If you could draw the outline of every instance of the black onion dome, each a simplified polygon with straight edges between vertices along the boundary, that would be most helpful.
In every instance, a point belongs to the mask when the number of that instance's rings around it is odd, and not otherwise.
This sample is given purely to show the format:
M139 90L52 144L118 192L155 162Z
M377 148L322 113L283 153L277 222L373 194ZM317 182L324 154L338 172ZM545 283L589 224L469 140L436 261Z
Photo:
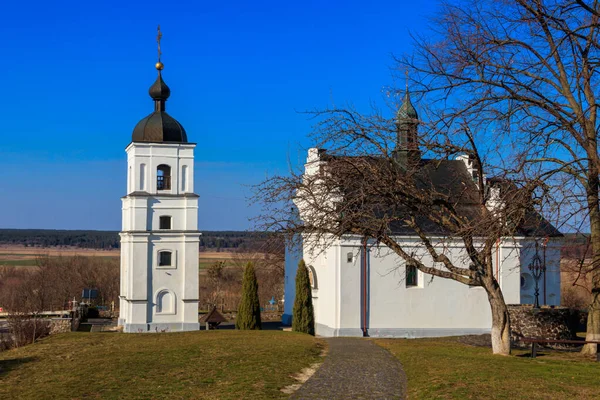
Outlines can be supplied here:
M156 80L153 85L149 89L149 95L155 100L167 100L170 95L170 90L162 78L161 72L159 70L158 75Z
M174 142L187 143L187 135L185 130L180 123L164 111L155 111L140 121L133 130L132 141L135 142Z
M132 142L150 142L159 143L163 142L188 143L186 132L182 125L165 111L165 103L170 95L170 89L163 80L160 69L158 69L158 76L156 80L149 90L149 94L153 98L155 105L155 111L137 123L133 131L132 138ZM162 70L162 64L160 64Z

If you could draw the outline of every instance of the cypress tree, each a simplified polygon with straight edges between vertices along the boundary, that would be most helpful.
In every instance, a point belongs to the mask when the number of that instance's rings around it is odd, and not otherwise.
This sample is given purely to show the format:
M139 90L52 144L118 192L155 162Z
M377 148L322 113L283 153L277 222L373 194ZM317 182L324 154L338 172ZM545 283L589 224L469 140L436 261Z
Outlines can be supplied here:
M236 329L245 330L261 330L261 323L260 306L258 294L258 285L253 263L249 262L246 266L244 272L242 286L242 293L235 324Z
M300 260L296 276L296 292L294 305L293 309L292 326L293 331L306 333L311 335L315 335L314 318L314 311L312 301L312 295L308 269L305 264L304 260Z

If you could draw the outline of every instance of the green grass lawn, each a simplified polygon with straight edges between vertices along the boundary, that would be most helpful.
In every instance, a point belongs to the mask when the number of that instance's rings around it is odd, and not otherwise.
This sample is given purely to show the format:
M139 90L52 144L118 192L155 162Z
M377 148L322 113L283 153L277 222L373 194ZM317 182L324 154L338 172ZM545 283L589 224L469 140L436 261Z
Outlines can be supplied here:
M514 351L512 357L493 356L490 349L469 346L459 343L453 338L446 339L389 339L376 340L377 344L391 351L402 363L408 379L409 399L596 399L600 399L600 363L595 362L576 353L552 352L544 352L535 359L528 358L529 352L522 350Z
M225 399L254 399L287 397L279 389L296 382L290 376L320 359L321 342L311 336L289 332L273 331L224 331L148 334L94 333L69 333L47 338L34 345L0 353L0 399L7 399L193 399L214 398Z

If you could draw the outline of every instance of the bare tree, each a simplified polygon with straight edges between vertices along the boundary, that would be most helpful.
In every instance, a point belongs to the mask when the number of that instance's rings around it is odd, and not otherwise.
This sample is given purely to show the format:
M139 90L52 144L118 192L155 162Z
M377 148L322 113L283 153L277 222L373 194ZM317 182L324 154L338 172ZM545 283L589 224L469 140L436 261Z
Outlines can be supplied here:
M224 271L226 263L227 262L218 260L212 263L207 269L207 274L211 282L213 291L212 292L211 303L216 307L220 304L222 304L222 291L221 287L224 276Z
M501 146L503 167L507 174L523 174L532 180L543 180L546 185L546 212L552 211L561 222L571 230L590 229L591 234L593 299L590 305L586 340L600 340L600 223L599 186L600 156L598 150L598 69L600 58L598 36L600 9L598 1L570 0L469 0L445 2L434 23L435 39L415 38L416 54L398 59L401 70L410 69L414 89L433 106L428 121L438 129L443 130L467 121L470 127ZM586 345L583 352L595 354L597 345Z
M33 278L36 274L31 274L28 279L19 286L19 290L12 291L3 299L6 301L5 306L8 313L8 324L12 347L19 347L28 344L33 343L41 337L46 336L50 333L50 325L48 321L40 318L42 299L41 293Z
M83 288L97 288L100 297L99 301L103 304L107 304L118 299L119 287L119 264L118 259L103 259L96 257L84 257L80 256L64 257L49 257L45 255L41 255L36 258L36 267L28 270L18 270L14 268L0 268L0 303L11 303L17 293L27 294L27 304L32 307L31 312L63 310L74 297L80 298ZM18 300L18 305L24 302Z
M263 204L262 224L266 228L283 231L289 235L302 234L304 245L316 250L345 235L353 235L372 240L392 250L403 260L429 275L454 280L467 285L484 287L491 305L493 353L510 354L510 318L500 287L494 273L492 252L498 240L524 234L524 229L535 229L540 217L534 211L534 193L542 188L539 181L528 181L520 184L502 179L485 181L483 160L474 137L466 127L453 133L465 139L464 143L455 144L450 140L454 136L436 131L432 134L417 135L418 118L407 94L396 118L386 118L377 111L370 115L362 115L350 109L334 109L314 113L319 121L313 132L313 139L321 147L327 147L327 151L311 149L306 170L269 178L256 187L256 201ZM448 254L447 244L459 242L465 250L459 259ZM416 238L421 251L414 253L414 247L402 239L408 236ZM450 159L457 154L466 154L471 171L464 161ZM300 218L295 218L290 210L292 202L296 204ZM422 159L422 151L437 159Z

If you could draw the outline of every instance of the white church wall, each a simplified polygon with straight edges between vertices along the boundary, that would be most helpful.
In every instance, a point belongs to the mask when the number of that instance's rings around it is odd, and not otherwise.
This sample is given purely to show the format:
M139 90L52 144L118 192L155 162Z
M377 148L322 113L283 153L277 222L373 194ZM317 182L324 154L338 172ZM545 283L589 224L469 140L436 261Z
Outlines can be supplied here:
M305 243L303 256L305 261L313 270L318 284L317 288L312 290L316 334L324 336L336 336L332 330L339 325L339 311L341 306L339 274L339 244L335 243L320 252L312 253L306 237L303 242Z
M486 292L481 288L468 286L452 280L429 276L418 271L418 287L406 287L404 262L395 254L385 247L371 247L368 259L368 332L370 336L422 337L489 332L491 325L491 314ZM347 238L341 243L336 243L323 252L313 256L305 249L304 257L314 269L319 285L313 292L317 333L324 336L362 336L361 295L361 240ZM518 303L520 299L520 269L521 259L518 242L506 241L501 244L498 254L500 280L507 303ZM445 243L445 253L457 264L467 267L468 261L459 242L453 244ZM418 242L409 240L404 246L422 257L424 263L433 263ZM348 262L348 253L353 253L352 262Z
M493 260L496 278L498 279L506 304L520 304L521 299L520 286L521 263L520 262L520 240L516 239L505 239L495 246L492 253Z
M367 319L368 335L375 337L420 337L486 333L491 329L491 313L486 291L480 287L471 287L455 281L438 277L432 277L419 271L417 287L407 287L405 264L401 258L384 246L379 248L372 246L368 254ZM362 336L361 284L362 270L361 256L362 246L359 238L347 237L315 255L311 254L306 245L303 256L314 269L318 286L313 292L313 299L317 334L324 336ZM522 301L521 274L530 262L532 256L525 243L532 239L519 238L501 241L498 249L493 251L493 261L507 304L518 304ZM546 260L548 268L546 283L548 305L559 305L560 283L559 263L560 259L560 240L549 245L546 252ZM438 244L454 263L466 268L470 263L460 242L445 241ZM420 257L425 264L432 265L432 260L417 239L406 239L402 246ZM352 262L348 262L348 253L352 253Z
M491 324L491 314L485 291L480 288L473 288L455 281L419 273L417 287L406 287L405 262L388 249L384 247L379 249L372 249L370 260L370 279L369 336L377 336L414 337L443 336L470 333L483 333L489 331ZM445 253L454 263L465 265L464 250L459 247L448 247ZM411 249L411 242L402 245L421 256L423 262L431 266L432 261L423 248L415 245Z
M339 304L339 322L337 325L339 336L362 336L361 324L362 318L361 313L356 311L360 309L362 297L361 290L361 265L362 267L360 252L353 246L340 245L336 246L340 250L337 264L338 266L338 277L340 295ZM352 262L348 262L348 253L352 253L353 257Z

